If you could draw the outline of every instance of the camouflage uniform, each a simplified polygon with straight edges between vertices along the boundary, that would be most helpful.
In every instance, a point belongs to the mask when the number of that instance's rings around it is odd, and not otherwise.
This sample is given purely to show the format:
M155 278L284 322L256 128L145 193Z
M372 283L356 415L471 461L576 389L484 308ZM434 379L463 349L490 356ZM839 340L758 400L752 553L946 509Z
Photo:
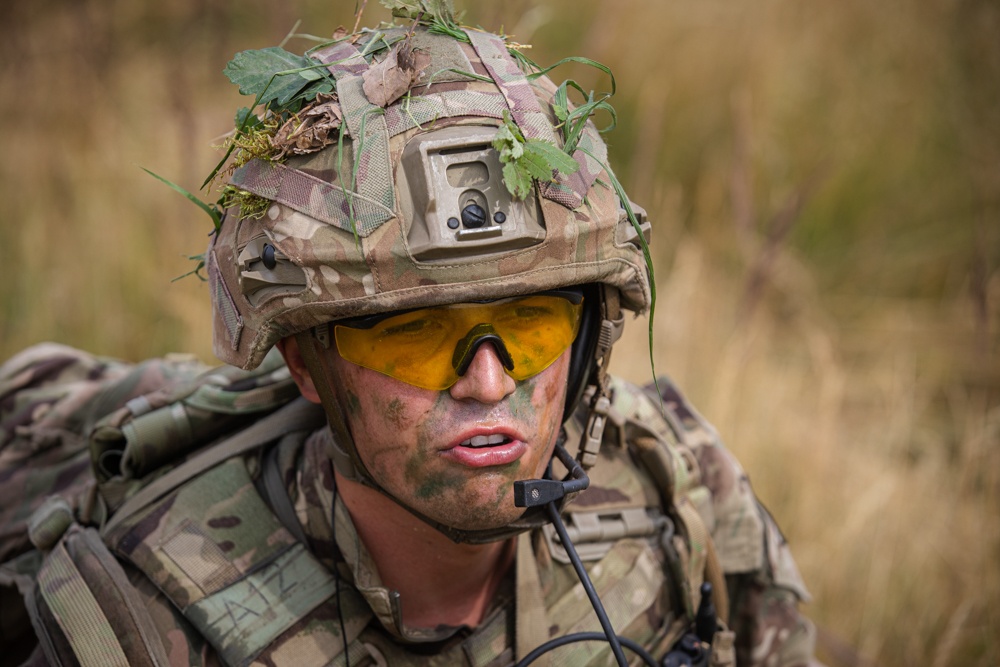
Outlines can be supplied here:
M562 147L556 86L545 77L524 75L502 37L454 27L453 36L435 35L421 27L362 33L310 54L327 67L335 92L301 111L344 120L335 144L324 143L288 159L252 159L231 176L231 185L269 203L262 218L228 213L205 255L215 316L215 352L232 366L215 371L177 360L155 361L133 368L61 348L32 349L0 368L0 525L1 590L4 596L3 636L31 648L26 615L42 643L32 657L63 655L83 664L380 665L509 665L552 637L601 629L541 506L497 531L462 531L427 521L456 541L513 540L516 562L477 628L403 626L399 594L387 589L334 488L333 465L344 478L378 488L358 455L320 358L330 343L330 321L411 308L512 297L580 285L587 310L573 349L566 410L566 447L592 478L589 489L558 504L616 631L663 656L687 631L699 607L703 580L714 584L720 624L711 648L711 665L806 665L812 657L812 630L795 608L807 595L775 522L756 501L740 466L667 380L660 380L661 397L609 377L605 368L627 310L644 312L653 298L643 251L650 224L616 187L598 131L588 120L571 155L578 168L533 183L531 195L522 200L504 193L507 171L491 144L508 117L526 142ZM319 382L323 411L300 400L281 359L267 354L278 340L292 336L313 355L309 373ZM571 643L535 664L610 664L606 641ZM373 94L390 77L384 69L410 47L416 52L405 97ZM466 225L467 202L475 201L486 218Z
M711 534L734 602L728 619L737 633L735 649L739 665L809 665L812 643L811 625L797 613L796 602L807 597L786 545L770 516L756 502L740 466L670 384L660 381L669 420L664 420L650 393L614 379L611 421L591 485L566 511L572 525L581 528L640 508L661 506L659 483L628 454L642 438L654 438L669 452L676 506L693 506ZM144 392L177 386L205 369L191 361L153 360L134 368L60 347L40 346L14 359L2 377L3 485L4 558L21 557L4 565L0 581L29 590L39 566L39 554L27 541L27 518L49 491L64 499L79 524L92 523L94 484L81 431L96 423L99 412L116 408ZM290 553L297 541L264 508L250 478L260 475L262 457L257 454L228 462L185 485L107 537L148 612L169 665L221 664L217 649L236 651L216 634L214 648L187 618L199 601L242 580L262 558L256 536L241 535L241 525L252 516L257 526L269 521L269 545ZM332 470L326 451L328 429L277 444L275 458L305 540L305 548L327 572L338 571L352 664L510 665L516 641L518 571L510 573L480 627L421 630L401 626L392 601L341 503L335 503ZM650 534L642 524L631 537L613 537L623 526L610 522L606 537L576 539L618 632L661 650L678 615L673 567L662 546L663 524ZM547 621L543 638L599 627L592 610L580 600L580 586L550 530L540 529L519 539L518 548L529 552L544 598ZM301 618L284 608L285 629L275 634L271 645L236 644L252 655L250 665L323 664L343 652L335 593ZM607 664L607 644L590 642L559 649L558 664ZM263 612L268 586L263 584L248 600L230 601L226 616L243 623ZM30 642L30 630L10 619L4 628L5 640ZM288 573L277 589L287 591L296 584ZM214 502L198 489L208 487L223 500ZM162 560L174 561L176 571L163 571ZM12 596L4 609L20 607ZM336 506L336 529L330 512Z

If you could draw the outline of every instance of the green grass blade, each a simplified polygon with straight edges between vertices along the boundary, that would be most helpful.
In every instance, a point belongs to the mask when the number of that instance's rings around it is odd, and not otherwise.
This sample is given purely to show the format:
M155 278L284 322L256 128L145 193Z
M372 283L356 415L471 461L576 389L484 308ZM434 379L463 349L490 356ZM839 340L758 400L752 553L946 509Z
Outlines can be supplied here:
M532 74L539 71L541 68L535 61L521 51L508 45L508 51L515 59L523 72Z
M193 255L187 256L187 259L198 262L195 268L183 274L171 279L171 283L176 282L191 275L195 275L201 282L207 282L207 279L201 272L206 266L204 253L197 255Z
M597 111L603 109L609 113L611 120L607 126L598 130L601 134L612 130L617 126L617 115L613 106L605 100L601 99L573 110L570 114L565 124L566 140L563 149L570 154L575 150L589 117Z
M644 259L649 276L650 288L650 307L648 333L648 339L650 368L657 394L661 394L657 383L653 353L653 338L656 300L656 287L654 270L649 247L646 241L639 223L631 206L631 202L619 180L609 165L603 162L595 155L587 149L581 148L579 149L593 159L606 171L613 187L626 212L628 218L636 232L643 253Z
M533 80L546 74L558 67L569 62L577 62L597 69L608 75L611 81L611 88L610 95L614 95L616 91L616 81L611 69L607 66L597 61L588 58L577 56L571 56L562 59L550 66L531 73L526 75L529 80Z
M193 203L203 210L212 219L216 233L220 230L221 224L221 217L218 211L213 207L201 200L196 196L181 186L159 175L144 167L139 168L184 196Z
M449 72L468 77L474 80L490 83L494 82L492 78L463 70L455 68L442 68L431 75L424 87L429 87L434 81L435 77L443 73Z

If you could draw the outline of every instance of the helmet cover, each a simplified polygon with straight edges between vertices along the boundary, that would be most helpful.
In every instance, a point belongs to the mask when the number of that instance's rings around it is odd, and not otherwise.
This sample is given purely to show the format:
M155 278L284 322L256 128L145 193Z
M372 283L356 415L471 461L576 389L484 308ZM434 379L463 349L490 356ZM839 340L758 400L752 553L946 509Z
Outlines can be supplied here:
M577 285L601 284L619 291L621 307L643 313L650 305L650 285L641 241L605 169L606 147L592 121L584 123L571 159L575 169L549 170L552 178L521 182L497 148L512 129L524 148L557 149L564 159L565 135L558 119L558 89L546 76L524 71L503 37L465 28L467 41L418 26L361 32L300 57L310 74L301 84L321 78L331 90L305 102L298 111L282 110L273 98L257 122L273 119L272 155L248 160L229 176L230 189L264 204L254 216L230 206L206 253L214 317L214 351L223 361L247 369L256 368L276 341L336 319L417 307L506 297ZM318 141L315 121L327 123ZM646 234L644 211L636 209Z

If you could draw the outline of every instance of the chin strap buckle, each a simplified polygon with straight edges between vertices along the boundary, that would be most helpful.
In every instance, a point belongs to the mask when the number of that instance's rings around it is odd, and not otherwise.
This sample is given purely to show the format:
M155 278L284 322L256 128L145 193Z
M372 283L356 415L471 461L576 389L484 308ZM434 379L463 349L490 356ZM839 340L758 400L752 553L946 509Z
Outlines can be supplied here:
M617 318L611 319L606 318L602 320L595 352L595 357L600 360L604 358L610 351L614 343L619 340L624 330L624 316L620 314Z
M596 463L602 442L609 411L611 406L610 400L604 392L598 392L591 403L588 419L581 443L581 447L579 459L582 466L587 470Z
M318 325L313 328L313 335L322 347L324 349L330 349L331 342L330 329L330 325L327 321Z

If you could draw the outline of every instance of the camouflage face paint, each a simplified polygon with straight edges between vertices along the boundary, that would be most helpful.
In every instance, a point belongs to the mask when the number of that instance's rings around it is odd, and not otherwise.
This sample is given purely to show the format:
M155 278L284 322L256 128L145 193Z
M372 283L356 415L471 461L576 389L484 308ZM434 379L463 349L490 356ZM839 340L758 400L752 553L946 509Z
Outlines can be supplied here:
M347 403L348 411L352 418L360 418L361 414L361 403L357 395L348 389L347 394Z
M461 381L445 392L418 388L335 357L331 358L357 452L377 483L402 504L435 521L461 529L484 529L505 526L523 513L512 504L512 482L539 477L545 472L560 425L568 370L568 352L542 373L519 383L506 375L492 351L488 353L489 362L474 363ZM501 442L472 447L471 437L501 438Z
M386 407L386 415L388 419L400 429L404 428L405 412L403 403L397 398L393 398Z
M536 409L533 403L536 384L538 376L537 375L520 383L517 389L510 397L510 409L512 416L516 419L534 419L536 416Z

